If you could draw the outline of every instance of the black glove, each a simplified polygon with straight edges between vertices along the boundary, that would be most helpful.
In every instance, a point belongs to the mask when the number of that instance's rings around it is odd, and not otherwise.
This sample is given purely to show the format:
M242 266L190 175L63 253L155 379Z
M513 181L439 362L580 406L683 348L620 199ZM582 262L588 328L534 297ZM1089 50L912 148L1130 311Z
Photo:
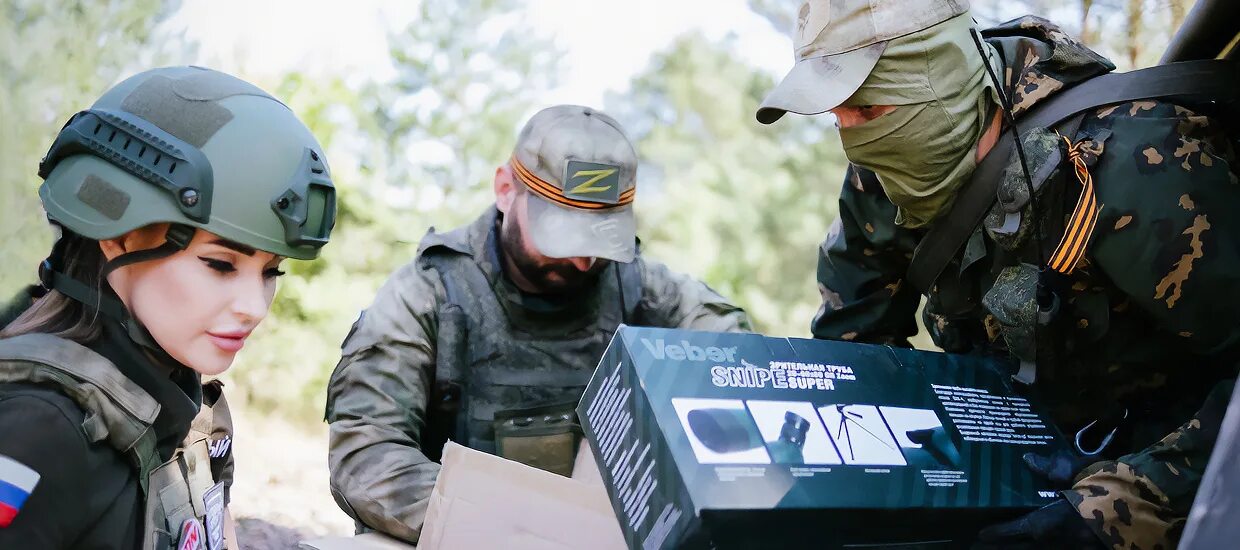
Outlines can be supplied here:
M1105 547L1068 500L1060 499L1039 509L1011 521L990 526L979 532L975 550L1006 548L1024 549L1047 548L1064 548L1101 549ZM1053 487L1061 490L1071 487L1076 476L1082 469L1096 461L1094 457L1083 456L1067 449L1061 449L1049 455L1026 453L1021 457L1028 468L1036 474L1050 481Z
M1022 458L1028 468L1038 475L1050 481L1054 489L1061 490L1070 488L1077 474L1087 466L1098 461L1096 457L1083 456L1065 448L1048 455L1041 455L1034 453L1025 453Z
M1085 521L1067 500L1061 499L1011 521L988 527L979 532L973 550L1011 549L1026 550L1049 548L1078 549L1105 549L1101 541L1087 525Z

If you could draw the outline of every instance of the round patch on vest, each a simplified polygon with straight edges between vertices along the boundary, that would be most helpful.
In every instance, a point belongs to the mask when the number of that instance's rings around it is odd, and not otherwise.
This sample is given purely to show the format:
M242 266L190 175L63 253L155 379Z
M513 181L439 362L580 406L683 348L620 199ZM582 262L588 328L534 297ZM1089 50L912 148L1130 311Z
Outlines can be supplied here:
M195 518L184 520L180 530L180 535L177 545L178 550L200 550L204 548L205 540L205 531L201 522Z

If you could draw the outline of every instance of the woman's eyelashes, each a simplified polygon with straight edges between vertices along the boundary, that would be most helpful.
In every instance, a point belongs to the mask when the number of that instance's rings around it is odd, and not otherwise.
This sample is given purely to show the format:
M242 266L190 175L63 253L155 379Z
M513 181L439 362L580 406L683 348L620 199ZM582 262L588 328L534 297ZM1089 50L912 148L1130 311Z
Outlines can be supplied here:
M236 272L237 270L233 263L223 260L200 256L199 259L209 268L221 274L230 274ZM281 271L277 266L263 270L263 278L271 279L285 275L285 272Z
M207 265L207 267L222 274L235 273L236 269L232 263L226 261L205 257L197 257Z

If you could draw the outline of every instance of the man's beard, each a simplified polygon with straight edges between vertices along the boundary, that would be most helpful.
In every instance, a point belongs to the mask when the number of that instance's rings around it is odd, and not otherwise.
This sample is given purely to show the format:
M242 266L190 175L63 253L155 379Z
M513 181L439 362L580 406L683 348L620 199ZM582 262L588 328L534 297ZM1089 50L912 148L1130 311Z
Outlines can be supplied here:
M522 246L520 238L520 228L515 225L501 232L502 253L511 260L511 264L529 284L538 289L540 294L563 295L575 293L593 286L609 262L598 258L588 271L581 271L566 259L551 259L545 263L527 254Z

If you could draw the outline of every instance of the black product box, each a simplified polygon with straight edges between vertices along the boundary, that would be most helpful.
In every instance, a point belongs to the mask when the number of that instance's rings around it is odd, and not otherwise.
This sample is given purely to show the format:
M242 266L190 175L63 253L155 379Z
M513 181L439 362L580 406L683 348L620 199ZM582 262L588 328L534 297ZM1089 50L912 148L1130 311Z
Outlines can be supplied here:
M1019 395L1007 373L1009 365L998 360L854 343L621 326L602 359L577 409L629 548L848 548L852 547L951 548L967 546L981 527L1018 516L1055 500L1056 492L1027 469L1020 457L1027 452L1049 453L1064 447L1063 438L1034 404Z

